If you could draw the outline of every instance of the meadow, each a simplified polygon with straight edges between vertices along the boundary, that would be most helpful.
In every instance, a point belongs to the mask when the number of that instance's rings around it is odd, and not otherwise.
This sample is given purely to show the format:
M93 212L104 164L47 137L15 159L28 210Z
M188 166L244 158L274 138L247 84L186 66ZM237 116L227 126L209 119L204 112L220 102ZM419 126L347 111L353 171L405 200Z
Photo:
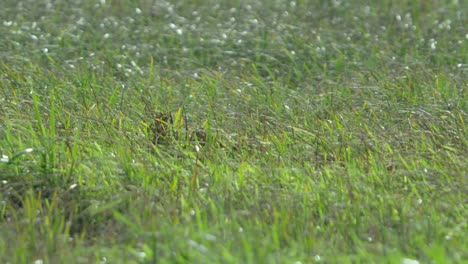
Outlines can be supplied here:
M468 6L457 0L398 1L280 0L154 0L79 0L1 0L0 13L0 263L414 263L462 263L468 260L467 222L468 126Z

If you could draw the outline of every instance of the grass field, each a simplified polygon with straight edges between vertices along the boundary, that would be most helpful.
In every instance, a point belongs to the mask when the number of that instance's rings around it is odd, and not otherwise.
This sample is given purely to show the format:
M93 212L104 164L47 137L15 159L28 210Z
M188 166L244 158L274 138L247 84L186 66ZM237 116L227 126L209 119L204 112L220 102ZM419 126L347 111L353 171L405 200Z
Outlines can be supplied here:
M467 219L468 133L468 6L457 0L397 1L220 0L162 1L140 0L24 1L2 0L0 7L0 263L378 263L462 263L468 260Z

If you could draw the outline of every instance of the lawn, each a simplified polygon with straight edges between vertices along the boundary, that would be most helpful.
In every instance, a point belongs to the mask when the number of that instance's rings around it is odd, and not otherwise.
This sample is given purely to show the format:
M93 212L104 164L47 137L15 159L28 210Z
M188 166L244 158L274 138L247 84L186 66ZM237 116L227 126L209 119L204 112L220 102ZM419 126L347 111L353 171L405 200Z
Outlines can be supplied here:
M0 263L416 263L460 263L468 261L467 203L468 185L468 6L457 0L398 1L272 0L167 0L98 0L92 1L2 0L0 11L0 243Z

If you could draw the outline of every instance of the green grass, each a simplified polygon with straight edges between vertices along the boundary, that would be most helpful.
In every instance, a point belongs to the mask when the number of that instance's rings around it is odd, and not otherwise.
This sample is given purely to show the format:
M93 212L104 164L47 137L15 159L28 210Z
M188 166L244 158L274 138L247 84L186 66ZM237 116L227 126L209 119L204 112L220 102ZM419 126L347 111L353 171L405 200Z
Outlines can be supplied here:
M404 263L405 259L428 263L461 263L468 260L467 225L468 123L468 8L459 1L362 1L240 1L214 0L180 1L23 1L3 0L0 12L0 263L10 263L148 263ZM172 112L173 121L164 139L153 145L156 113ZM204 130L205 136L191 136Z

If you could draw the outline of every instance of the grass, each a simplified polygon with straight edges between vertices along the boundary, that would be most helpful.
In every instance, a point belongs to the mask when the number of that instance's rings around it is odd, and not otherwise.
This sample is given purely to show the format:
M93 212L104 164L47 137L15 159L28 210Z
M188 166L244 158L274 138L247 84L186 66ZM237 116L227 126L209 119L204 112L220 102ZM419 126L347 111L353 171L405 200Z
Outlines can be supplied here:
M327 1L117 1L3 1L0 13L0 158L0 263L408 263L412 260L422 263L460 263L468 260L466 194L468 139L468 75L467 8L458 1ZM155 118L169 112L173 121Z

